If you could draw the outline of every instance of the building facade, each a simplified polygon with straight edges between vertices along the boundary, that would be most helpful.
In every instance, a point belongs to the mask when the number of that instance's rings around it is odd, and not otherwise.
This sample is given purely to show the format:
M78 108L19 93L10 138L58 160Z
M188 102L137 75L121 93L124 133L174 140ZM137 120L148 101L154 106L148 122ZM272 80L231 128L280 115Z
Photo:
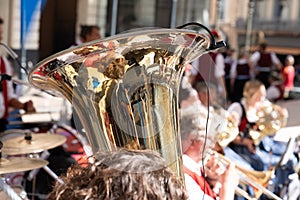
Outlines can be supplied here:
M189 22L199 22L211 28L215 28L221 30L227 43L237 49L248 45L251 51L262 40L267 41L271 49L281 55L293 54L297 57L296 61L299 62L300 46L298 42L300 33L300 2L297 0L154 0L152 1L146 0L30 0L0 0L0 16L5 19L4 30L4 41L26 60L30 60L34 63L51 55L67 48L73 44L78 36L80 24L95 24L101 26L101 35L105 37L135 28L150 27L174 27ZM35 12L32 14L25 38L21 43L21 38L24 33L24 29L21 22L23 20L22 11L32 2L36 3ZM249 29L249 22L251 22L251 29Z

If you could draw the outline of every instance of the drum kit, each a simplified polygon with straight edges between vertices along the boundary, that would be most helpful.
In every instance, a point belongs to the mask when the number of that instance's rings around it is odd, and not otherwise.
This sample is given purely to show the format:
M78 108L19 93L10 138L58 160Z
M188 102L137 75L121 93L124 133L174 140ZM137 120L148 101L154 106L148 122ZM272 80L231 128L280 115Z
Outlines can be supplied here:
M31 176L36 176L40 168L44 169L44 171L54 179L62 183L58 176L48 167L49 161L46 161L47 157L43 156L46 151L63 145L64 150L71 152L78 157L79 153L83 158L84 150L88 149L87 146L83 145L85 140L79 137L68 127L60 126L55 126L55 128L45 133L40 133L29 130L15 129L8 130L0 133L0 174L1 178L0 185L0 195L1 199L28 199L27 194L23 188L24 180L25 179L24 175L27 170ZM79 152L75 152L74 144ZM21 178L21 180L15 180Z

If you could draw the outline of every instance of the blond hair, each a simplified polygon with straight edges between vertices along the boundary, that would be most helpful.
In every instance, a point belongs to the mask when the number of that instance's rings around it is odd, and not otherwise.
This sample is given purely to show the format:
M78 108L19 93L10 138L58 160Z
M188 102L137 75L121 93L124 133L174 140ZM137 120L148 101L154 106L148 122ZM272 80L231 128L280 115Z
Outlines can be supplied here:
M243 97L247 100L249 100L256 92L256 90L257 92L262 85L263 87L263 83L261 81L257 80L251 80L246 82L243 90Z

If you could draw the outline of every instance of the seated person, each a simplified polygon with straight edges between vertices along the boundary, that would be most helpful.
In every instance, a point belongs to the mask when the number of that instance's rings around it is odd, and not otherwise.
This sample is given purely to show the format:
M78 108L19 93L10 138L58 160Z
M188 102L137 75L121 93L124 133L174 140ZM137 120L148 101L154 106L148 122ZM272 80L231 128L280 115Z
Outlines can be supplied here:
M48 200L61 200L70 199L74 200L89 199L107 199L114 200L121 199L142 200L146 199L151 200L162 200L166 199L183 200L187 199L184 187L180 181L175 178L163 159L157 154L151 151L120 150L113 152L99 153L95 155L95 162L87 167L76 165L70 168L65 176L61 177L64 183L63 185L57 182L53 190L49 195Z
M281 80L280 75L276 72L271 72L269 79L270 85L266 91L266 97L269 101L273 102L277 102L277 101L285 99L284 98L284 85L282 81Z
M252 138L250 137L249 132L250 128L255 128L256 122L258 120L257 111L258 106L262 104L265 99L266 94L266 90L263 84L259 80L250 81L246 82L243 92L243 97L240 102L235 102L229 106L228 111L234 116L239 127L240 135L235 138L231 143L229 147L244 158L244 159L248 161L255 170L262 171L264 170L264 163L262 159L256 154L256 147Z
M238 185L239 181L239 177L236 172L235 167L232 163L226 167L216 159L213 154L205 164L204 158L208 155L207 151L214 146L215 143L211 137L206 137L205 119L202 121L200 116L196 114L187 115L183 114L182 116L180 125L183 155L183 160L185 176L186 189L190 200L203 199L210 200L214 199L227 200L234 199L235 189Z
M246 83L244 89L243 96L244 96L241 102L236 102L231 105L228 109L229 112L233 113L239 125L240 135L229 145L231 149L235 151L251 164L252 167L256 170L262 171L263 170L268 170L270 166L275 166L281 158L282 154L284 153L286 144L285 143L277 142L273 140L272 135L267 135L260 140L254 141L252 135L251 137L251 132L255 131L258 133L261 131L257 125L257 123L263 116L259 116L263 108L270 107L270 109L273 104L273 108L277 110L279 115L284 118L287 118L288 114L286 109L280 107L266 100L266 90L264 85L260 81L256 80L251 80Z

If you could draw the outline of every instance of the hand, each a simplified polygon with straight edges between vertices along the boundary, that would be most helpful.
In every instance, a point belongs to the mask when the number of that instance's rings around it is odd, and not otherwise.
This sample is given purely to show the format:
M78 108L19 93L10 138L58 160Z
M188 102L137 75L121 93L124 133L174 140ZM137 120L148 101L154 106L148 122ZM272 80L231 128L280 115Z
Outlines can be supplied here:
M223 174L225 170L225 167L223 163L221 163L217 157L217 155L213 153L210 157L205 165L205 174L209 183L214 186L215 184L218 180L219 176Z
M252 139L247 138L243 138L243 143L248 149L251 153L256 153L254 142Z
M24 109L25 111L30 113L35 112L36 112L34 105L33 107L33 103L31 100L24 103Z
M227 167L224 173L220 176L219 180L221 185L220 189L219 194L220 199L232 199L234 198L235 190L239 183L239 176L236 169L234 164L231 162Z

